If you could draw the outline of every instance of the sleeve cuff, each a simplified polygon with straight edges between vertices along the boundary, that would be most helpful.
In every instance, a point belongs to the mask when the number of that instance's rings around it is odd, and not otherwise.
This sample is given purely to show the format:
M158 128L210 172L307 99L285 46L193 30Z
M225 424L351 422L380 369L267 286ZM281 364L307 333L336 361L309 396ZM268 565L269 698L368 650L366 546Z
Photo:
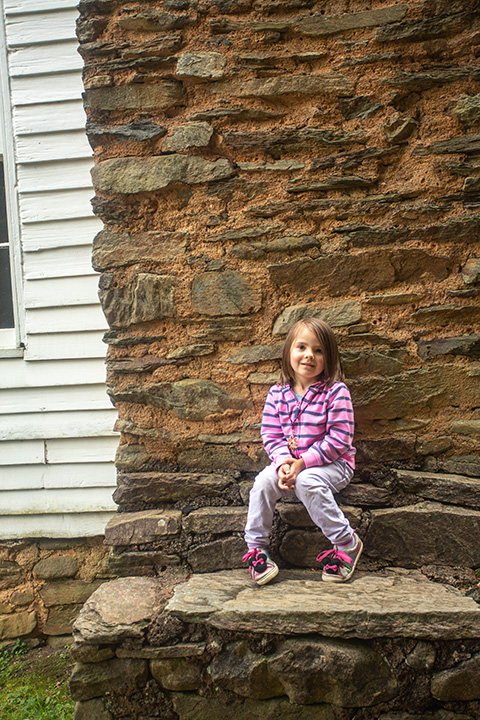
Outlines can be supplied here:
M323 464L320 455L313 449L311 448L301 455L304 461L306 468L317 466Z

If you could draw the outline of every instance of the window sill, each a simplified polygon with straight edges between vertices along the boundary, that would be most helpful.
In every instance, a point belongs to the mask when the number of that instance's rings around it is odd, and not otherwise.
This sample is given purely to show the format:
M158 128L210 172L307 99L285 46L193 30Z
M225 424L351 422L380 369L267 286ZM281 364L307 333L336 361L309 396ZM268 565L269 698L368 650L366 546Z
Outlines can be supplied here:
M8 348L4 347L4 348L0 347L0 359L17 358L23 358L25 349L20 347L18 348Z

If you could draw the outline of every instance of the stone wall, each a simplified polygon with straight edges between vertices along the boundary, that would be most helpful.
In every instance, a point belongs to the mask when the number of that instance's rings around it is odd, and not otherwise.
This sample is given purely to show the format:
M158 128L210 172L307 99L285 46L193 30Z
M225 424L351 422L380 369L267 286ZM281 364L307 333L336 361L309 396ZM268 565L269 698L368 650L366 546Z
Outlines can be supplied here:
M0 643L7 643L18 638L46 638L49 643L65 640L65 636L71 633L73 624L83 604L104 580L112 577L108 564L108 550L103 543L103 536L86 540L64 540L48 539L13 541L3 541L0 545Z
M154 574L163 566L187 561L196 570L238 563L247 486L266 460L257 431L267 388L277 379L281 344L289 325L305 314L326 319L337 331L355 407L360 489L344 498L360 526L383 528L370 535L371 561L379 559L374 538L393 538L388 522L403 523L402 542L414 524L422 539L425 526L472 516L465 538L479 530L478 504L464 501L470 491L478 493L480 413L480 305L480 194L480 19L477 2L416 0L400 3L293 0L170 0L124 4L113 0L81 0L78 30L84 73L87 131L95 155L93 207L106 226L94 241L93 262L100 275L100 296L108 322L108 388L119 415L118 488L115 496L122 512L110 528L110 542L118 547L116 569L122 574ZM391 467L423 472L404 487ZM433 472L446 473L451 492L430 476ZM309 565L304 556L284 558L288 563ZM392 548L380 561L400 561ZM451 546L442 564L453 564L455 552ZM466 566L477 567L479 558L469 557ZM403 553L412 564L410 547Z

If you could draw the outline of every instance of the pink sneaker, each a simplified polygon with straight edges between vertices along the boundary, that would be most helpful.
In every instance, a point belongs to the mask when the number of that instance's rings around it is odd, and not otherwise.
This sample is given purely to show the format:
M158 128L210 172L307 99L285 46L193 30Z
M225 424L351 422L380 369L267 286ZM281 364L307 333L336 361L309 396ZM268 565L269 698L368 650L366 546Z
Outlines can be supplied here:
M334 549L320 553L316 559L323 565L322 580L329 582L346 582L352 577L358 561L363 550L363 543L355 532L354 537L356 544L352 550L345 551L339 550L336 546Z
M279 569L275 562L270 557L267 551L263 548L255 548L247 552L242 559L243 562L248 562L250 577L259 585L264 585L274 578L278 574Z

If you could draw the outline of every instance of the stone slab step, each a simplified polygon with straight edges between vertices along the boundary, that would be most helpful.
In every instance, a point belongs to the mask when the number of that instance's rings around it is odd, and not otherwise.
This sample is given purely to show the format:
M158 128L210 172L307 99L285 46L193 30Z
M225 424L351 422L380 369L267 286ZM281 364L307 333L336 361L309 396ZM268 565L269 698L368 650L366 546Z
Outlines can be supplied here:
M223 571L209 574L193 574L186 583L178 585L164 611L187 622L197 622L220 629L279 634L295 634L319 633L327 637L353 638L405 637L435 639L480 638L480 605L454 588L429 581L419 571L407 571L399 569L376 575L358 572L350 583L332 584L322 582L318 572L297 570L283 571L276 580L262 587L251 584L244 570Z

